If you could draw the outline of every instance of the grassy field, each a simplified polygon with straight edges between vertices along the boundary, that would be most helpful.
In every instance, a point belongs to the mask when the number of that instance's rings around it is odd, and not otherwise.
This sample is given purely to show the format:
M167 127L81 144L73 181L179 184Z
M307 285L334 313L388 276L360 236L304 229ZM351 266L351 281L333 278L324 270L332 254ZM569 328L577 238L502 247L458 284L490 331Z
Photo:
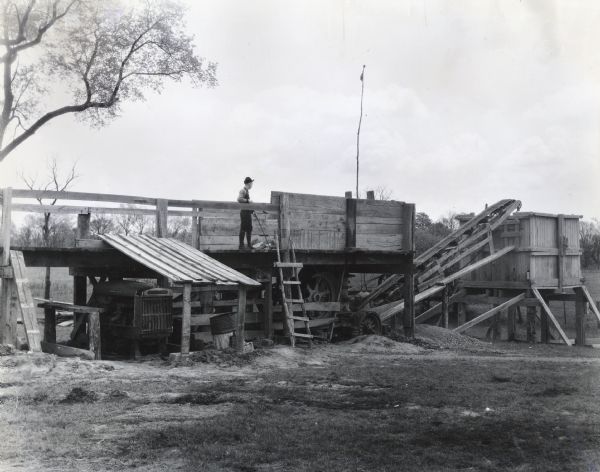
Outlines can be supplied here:
M0 358L0 470L101 471L141 470L228 471L443 471L600 471L600 361L597 350L556 346L498 345L467 351L425 350L397 343L397 347L353 351L342 345L316 347L310 351L281 347L236 360L174 365L155 359L138 362L97 362L17 356Z

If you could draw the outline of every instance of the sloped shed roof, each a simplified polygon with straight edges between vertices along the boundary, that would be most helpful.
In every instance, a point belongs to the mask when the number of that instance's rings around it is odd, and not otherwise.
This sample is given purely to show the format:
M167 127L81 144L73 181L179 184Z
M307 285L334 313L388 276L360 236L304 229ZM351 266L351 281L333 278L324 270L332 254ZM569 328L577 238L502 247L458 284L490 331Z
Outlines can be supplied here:
M191 246L172 238L160 238L144 235L103 235L101 239L111 246L128 257L163 276L168 278L174 283L187 283L202 284L259 286L260 283L252 279L196 249Z

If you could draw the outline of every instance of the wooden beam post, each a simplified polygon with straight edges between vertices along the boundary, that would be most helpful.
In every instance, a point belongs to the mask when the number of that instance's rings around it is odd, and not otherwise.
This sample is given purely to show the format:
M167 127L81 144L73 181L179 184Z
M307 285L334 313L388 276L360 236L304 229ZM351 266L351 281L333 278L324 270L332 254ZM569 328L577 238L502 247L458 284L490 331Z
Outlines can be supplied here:
M289 194L283 192L280 196L279 207L279 223L280 243L280 247L282 251L282 256L284 261L289 261L285 258L288 256L287 252L289 248L289 242L291 227L289 211Z
M183 286L183 294L182 298L183 302L182 315L181 342L181 352L182 356L189 354L190 350L191 322L191 293L192 283L185 283Z
M272 339L274 334L273 319L273 312L272 289L273 286L272 281L272 277L269 278L271 279L264 284L265 290L264 303L263 307L264 317L264 325L265 335L268 339Z
M404 302L403 321L404 335L409 338L413 338L414 336L415 319L414 300L414 275L412 269L404 274Z
M448 330L449 324L449 293L448 286L445 286L442 295L442 326Z
M9 278L0 279L0 342L15 345L16 341L16 323L13 323L13 317L11 317L11 309L12 283ZM6 188L2 190L2 218L0 224L0 246L3 250L0 260L0 266L8 266L10 262L10 241L12 192L12 188Z
M88 328L89 346L89 350L94 353L94 360L101 360L101 344L100 315L98 312L94 312L87 315L88 319Z
M563 289L564 282L565 262L564 264L566 245L569 243L566 241L564 219L564 215L560 214L557 218L557 234L558 256L557 264L558 274L558 285L559 291Z
M56 309L48 307L44 309L44 342L49 343L56 344Z
M373 190L369 190L366 192L366 196L367 200L375 200L375 192Z
M355 248L356 246L357 213L357 199L348 199L347 197L346 202L346 248Z
M516 314L517 308L515 306L508 308L507 319L507 341L515 341L516 337Z
M168 219L168 200L164 199L157 199L156 206L156 237L161 238L167 237L168 231L168 225L167 227Z
M576 297L575 308L575 345L582 346L586 344L585 322L586 314L586 307L587 301L586 296L581 288L575 288Z
M75 275L73 278L73 304L83 306L87 304L87 279L85 276ZM77 214L76 240L91 239L90 224L91 217L90 213ZM79 322L79 320L85 321L86 318L81 313L74 313L74 321L72 335L73 340L76 337L78 328L84 323ZM88 336L91 328L88 324ZM45 307L45 316L48 309Z
M191 242L193 247L200 250L200 240L202 233L202 216L192 216L192 240ZM198 211L198 207L194 207L192 211Z
M245 341L245 321L246 307L247 289L245 285L240 285L238 292L238 307L236 315L235 349L239 352L243 352Z

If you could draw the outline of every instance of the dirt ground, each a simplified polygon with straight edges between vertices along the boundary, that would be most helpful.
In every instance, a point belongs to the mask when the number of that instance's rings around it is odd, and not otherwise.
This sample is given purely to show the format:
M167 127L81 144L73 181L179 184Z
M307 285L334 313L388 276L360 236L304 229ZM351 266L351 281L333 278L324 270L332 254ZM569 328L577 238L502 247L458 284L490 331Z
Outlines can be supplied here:
M278 346L241 357L231 353L206 353L175 364L152 356L138 362L83 361L38 354L0 352L0 370L0 471L117 471L136 469L146 471L372 471L444 471L600 471L600 350L552 345L530 345L523 343L489 344L432 327L423 327L416 345L371 335L335 345L320 345L310 349Z

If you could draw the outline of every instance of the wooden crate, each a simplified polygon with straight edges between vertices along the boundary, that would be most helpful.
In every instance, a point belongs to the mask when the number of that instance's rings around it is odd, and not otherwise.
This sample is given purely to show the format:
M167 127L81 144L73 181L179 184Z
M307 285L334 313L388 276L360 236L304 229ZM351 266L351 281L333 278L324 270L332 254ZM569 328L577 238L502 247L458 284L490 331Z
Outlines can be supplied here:
M466 286L498 286L498 288L509 286L531 286L541 288L557 288L577 286L582 284L580 261L579 230L579 215L560 215L529 212L525 213L516 213L493 233L494 247L497 249L512 245L516 246L515 250L493 263L473 273L464 282Z

